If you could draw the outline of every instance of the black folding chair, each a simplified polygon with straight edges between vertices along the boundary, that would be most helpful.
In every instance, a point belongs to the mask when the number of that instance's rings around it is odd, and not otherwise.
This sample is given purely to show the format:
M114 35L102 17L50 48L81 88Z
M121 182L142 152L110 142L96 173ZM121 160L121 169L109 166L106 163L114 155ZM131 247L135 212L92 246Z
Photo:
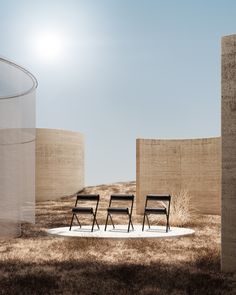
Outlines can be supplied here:
M144 230L145 220L146 218L148 223L149 228L150 230L150 224L148 216L152 214L155 214L166 215L166 231L167 233L169 228L170 230L169 220L170 208L171 196L169 195L147 195L145 204L143 220L142 231ZM148 207L148 202L150 201L158 201L159 205L158 207ZM168 203L168 206L163 203L166 202ZM161 202L163 206L160 205Z
M78 223L81 229L81 224L79 220L78 215L80 215L89 214L93 216L93 219L91 232L93 232L95 222L99 230L99 226L96 217L100 196L98 195L83 195L77 194L75 205L74 209L73 207L72 210L72 217L69 230L71 230L72 225L73 223L74 217L76 218ZM83 207L77 206L78 202L79 201L96 201L96 205L93 207Z
M108 218L110 218L113 228L115 228L112 217L113 214L127 215L129 220L128 223L128 233L130 230L130 224L134 230L132 219L132 215L134 199L134 195L111 195L110 198L109 206L107 209L107 215L105 227L105 232L107 227L108 222ZM130 206L128 207L116 207L118 206L112 207L112 202L114 201L122 201L120 202L126 201L130 202Z

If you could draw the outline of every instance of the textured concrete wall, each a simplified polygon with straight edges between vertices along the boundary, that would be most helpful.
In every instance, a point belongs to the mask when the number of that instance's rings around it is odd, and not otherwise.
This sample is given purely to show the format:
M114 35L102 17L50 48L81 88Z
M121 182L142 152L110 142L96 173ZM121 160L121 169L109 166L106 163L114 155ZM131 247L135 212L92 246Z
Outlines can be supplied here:
M70 195L84 188L84 139L83 135L77 132L65 131L66 130L44 129L37 129L36 132L36 201L49 200L53 200L63 196Z
M222 271L236 271L236 35L222 37L222 238L222 256L221 254L222 262Z
M220 201L221 155L221 138L208 138L206 139L170 140L161 140L137 139L136 145L137 151L136 171L137 191L137 213L142 213L144 204L145 196L152 193L160 194L179 193L180 191L187 190L192 198L191 204L193 208L199 212L209 214L220 214Z

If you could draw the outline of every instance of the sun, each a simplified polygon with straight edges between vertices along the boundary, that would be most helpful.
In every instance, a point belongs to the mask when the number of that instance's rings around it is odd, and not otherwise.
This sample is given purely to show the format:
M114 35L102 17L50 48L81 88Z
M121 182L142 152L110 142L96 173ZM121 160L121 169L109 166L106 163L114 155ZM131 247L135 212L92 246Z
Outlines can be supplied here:
M47 31L49 30L41 32L35 36L34 45L34 50L38 58L42 59L41 60L49 62L56 61L61 58L62 58L65 53L66 41L66 39L61 32L57 31Z

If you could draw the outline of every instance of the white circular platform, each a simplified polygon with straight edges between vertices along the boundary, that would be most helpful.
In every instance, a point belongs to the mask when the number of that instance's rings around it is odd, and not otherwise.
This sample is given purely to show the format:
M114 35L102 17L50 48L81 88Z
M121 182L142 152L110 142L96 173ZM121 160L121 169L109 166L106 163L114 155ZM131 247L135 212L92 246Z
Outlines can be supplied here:
M147 226L143 232L141 225L134 225L134 230L131 229L129 233L127 231L127 225L117 225L114 230L110 224L104 232L105 225L100 225L100 231L95 226L93 232L91 232L91 226L82 226L82 229L78 226L73 226L70 232L68 227L64 227L48 229L46 233L53 235L67 237L82 237L105 238L168 238L185 236L192 235L196 232L190 228L173 227L166 233L166 226L151 227L149 230Z

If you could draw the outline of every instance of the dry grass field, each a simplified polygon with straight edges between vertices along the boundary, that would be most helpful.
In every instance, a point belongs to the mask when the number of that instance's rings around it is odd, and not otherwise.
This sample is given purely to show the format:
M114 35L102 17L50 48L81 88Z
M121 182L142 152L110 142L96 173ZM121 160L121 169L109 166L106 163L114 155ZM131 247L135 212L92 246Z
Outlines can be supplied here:
M0 294L33 294L105 294L137 294L141 295L156 294L170 295L179 294L194 294L198 295L209 294L236 294L236 276L232 274L224 274L220 272L220 216L196 216L188 221L187 226L194 228L197 233L193 236L160 240L161 239L116 240L81 238L67 238L48 236L44 230L53 227L68 226L71 218L71 208L74 204L75 197L67 197L58 201L38 202L36 210L36 225L23 224L22 229L22 237L14 239L0 241ZM135 182L111 184L85 188L85 193L100 193L101 199L98 216L99 223L105 223L105 210L108 205L109 195L113 193L135 193ZM141 222L142 217L134 215L134 224Z

